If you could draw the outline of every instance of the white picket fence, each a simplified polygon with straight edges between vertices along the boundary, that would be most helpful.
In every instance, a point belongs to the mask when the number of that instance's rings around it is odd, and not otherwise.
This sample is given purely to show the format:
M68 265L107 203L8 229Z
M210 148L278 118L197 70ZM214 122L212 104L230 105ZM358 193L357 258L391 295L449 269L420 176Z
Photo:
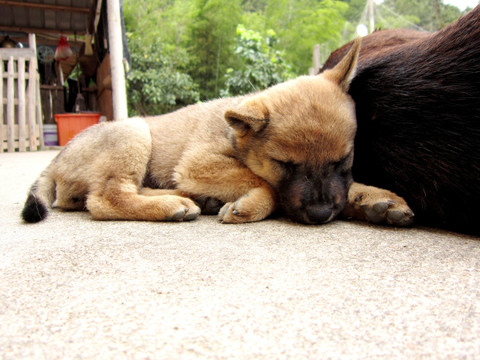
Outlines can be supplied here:
M35 151L44 148L39 80L37 69L36 43L34 34L29 34L29 48L0 49L0 97L1 101L0 112L1 125L0 130L0 138L1 152L27 151Z

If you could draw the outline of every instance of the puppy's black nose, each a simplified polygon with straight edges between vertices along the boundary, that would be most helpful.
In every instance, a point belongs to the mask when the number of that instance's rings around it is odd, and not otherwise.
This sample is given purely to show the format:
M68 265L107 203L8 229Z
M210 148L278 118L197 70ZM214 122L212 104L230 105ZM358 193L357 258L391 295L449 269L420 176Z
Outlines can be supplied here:
M307 207L306 208L306 214L308 219L311 223L316 224L323 223L330 219L331 216L333 211L332 207L328 205L311 205Z

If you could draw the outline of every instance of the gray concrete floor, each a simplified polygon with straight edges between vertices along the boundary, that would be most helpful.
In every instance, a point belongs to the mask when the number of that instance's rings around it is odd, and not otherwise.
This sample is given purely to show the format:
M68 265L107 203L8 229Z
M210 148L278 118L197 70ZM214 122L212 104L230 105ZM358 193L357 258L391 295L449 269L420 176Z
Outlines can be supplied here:
M480 239L427 228L400 229L372 226L357 222L338 221L324 226L306 226L279 219L244 225L225 225L206 215L190 223L97 222L90 219L88 213L53 211L43 223L24 225L19 216L29 186L57 152L0 154L1 203L0 252L0 359L104 358L109 359L322 359L480 359Z

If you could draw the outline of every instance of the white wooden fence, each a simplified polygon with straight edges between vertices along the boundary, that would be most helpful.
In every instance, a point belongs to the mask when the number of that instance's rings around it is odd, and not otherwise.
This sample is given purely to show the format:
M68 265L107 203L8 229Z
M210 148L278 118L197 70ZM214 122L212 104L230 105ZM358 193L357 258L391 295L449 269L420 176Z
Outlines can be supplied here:
M0 97L1 101L0 112L0 140L1 152L28 151L35 151L44 148L39 81L36 52L35 35L29 34L29 48L21 49L0 49Z

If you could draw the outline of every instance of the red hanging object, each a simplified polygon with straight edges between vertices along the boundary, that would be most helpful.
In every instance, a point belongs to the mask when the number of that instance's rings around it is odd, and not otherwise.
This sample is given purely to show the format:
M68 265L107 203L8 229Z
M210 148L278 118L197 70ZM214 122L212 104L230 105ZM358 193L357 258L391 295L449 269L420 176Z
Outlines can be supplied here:
M70 57L73 53L65 37L61 36L59 40L56 50L55 55L55 60L59 61L66 60Z

